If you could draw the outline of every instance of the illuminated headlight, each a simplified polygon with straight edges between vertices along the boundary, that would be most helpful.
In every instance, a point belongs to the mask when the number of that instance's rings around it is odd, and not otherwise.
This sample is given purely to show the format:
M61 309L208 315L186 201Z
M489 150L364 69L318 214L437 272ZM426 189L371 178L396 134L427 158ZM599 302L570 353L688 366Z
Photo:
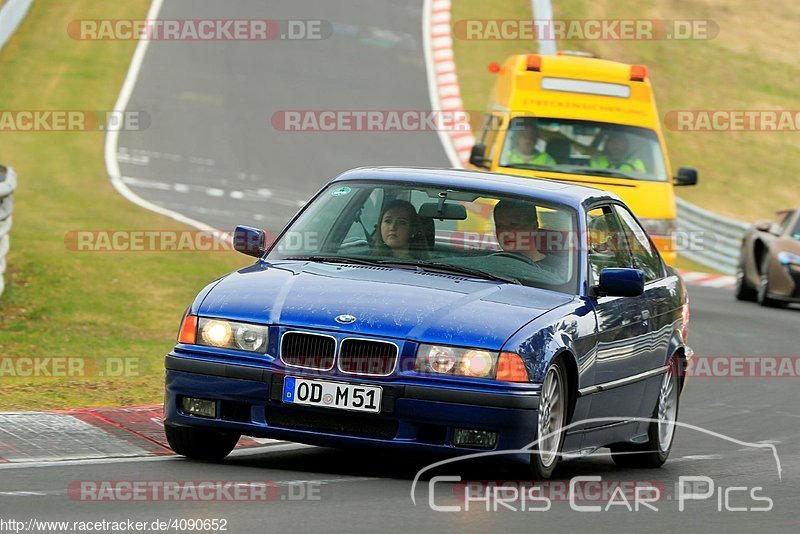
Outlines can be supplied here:
M676 223L675 219L640 219L640 221L649 235L654 236L659 236L672 237L676 230Z
M783 251L778 253L778 259L781 264L786 265L800 266L800 255L785 251Z
M415 370L419 372L483 378L494 378L499 353L476 349L468 349L437 345L429 345L421 344L418 349L415 364Z
M198 330L199 334L198 344L215 347L262 353L266 352L267 338L267 327L262 325L256 325L218 319L199 318Z

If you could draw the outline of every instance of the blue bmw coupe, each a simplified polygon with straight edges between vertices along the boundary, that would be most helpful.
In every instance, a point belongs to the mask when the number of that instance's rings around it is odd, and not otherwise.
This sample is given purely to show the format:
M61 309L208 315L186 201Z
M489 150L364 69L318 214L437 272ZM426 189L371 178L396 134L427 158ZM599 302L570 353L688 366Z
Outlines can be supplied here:
M635 216L617 196L596 189L543 180L457 170L409 168L364 168L347 171L327 184L272 241L258 228L237 227L234 248L257 259L256 263L214 281L201 291L182 318L178 342L166 358L165 432L173 451L191 458L215 460L228 456L242 434L330 446L356 446L459 455L479 451L513 451L512 459L525 462L534 478L550 478L559 460L609 447L618 466L661 467L671 451L686 362L692 353L686 342L689 311L685 286L679 276L665 264Z

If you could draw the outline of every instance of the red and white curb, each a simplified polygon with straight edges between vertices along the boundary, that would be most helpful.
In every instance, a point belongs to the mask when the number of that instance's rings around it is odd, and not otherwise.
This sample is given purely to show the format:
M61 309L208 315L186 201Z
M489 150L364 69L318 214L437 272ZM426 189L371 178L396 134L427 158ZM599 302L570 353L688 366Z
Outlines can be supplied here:
M686 283L690 285L719 288L734 288L736 283L736 277L734 276L718 274L694 272L682 270L679 270L679 274Z
M46 462L55 461L173 455L163 430L161 404L135 407L88 408L45 412L10 412L0 413L0 464ZM242 437L237 448L250 448L278 441Z
M451 31L451 0L426 0L423 17L423 35L430 96L432 109L450 113L459 113L464 111L456 69ZM440 138L453 167L463 167L468 161L471 149L475 142L472 131L439 131Z

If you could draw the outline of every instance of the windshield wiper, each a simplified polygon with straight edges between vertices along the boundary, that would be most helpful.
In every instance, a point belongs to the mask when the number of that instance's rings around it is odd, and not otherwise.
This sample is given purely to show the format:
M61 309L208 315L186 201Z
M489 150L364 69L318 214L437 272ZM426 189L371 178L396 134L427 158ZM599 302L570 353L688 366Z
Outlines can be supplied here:
M554 167L549 165L545 165L529 163L515 163L513 164L506 164L500 166L507 168L515 168L529 170L538 170L552 172L560 172Z
M621 178L633 178L632 175L624 171L603 168L581 167L577 166L575 167L571 167L568 172L575 174L586 175L596 175Z
M479 269L438 262L431 262L416 260L411 261L397 260L380 260L376 263L383 265L416 267L415 268L424 271L443 272L466 275L474 277L503 282L518 285L522 285L518 279L493 273Z
M286 260L291 260L306 261L330 263L345 264L368 265L372 266L380 264L381 262L374 260L361 259L349 257L341 256L309 255L304 256L292 256L281 259Z

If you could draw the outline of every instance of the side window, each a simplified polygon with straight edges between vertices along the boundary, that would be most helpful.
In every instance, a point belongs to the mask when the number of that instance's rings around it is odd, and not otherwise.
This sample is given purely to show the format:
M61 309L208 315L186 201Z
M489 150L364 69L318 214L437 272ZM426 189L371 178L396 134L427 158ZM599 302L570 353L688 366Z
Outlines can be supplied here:
M503 121L501 116L491 114L486 116L480 131L479 143L484 145L486 149L484 153L484 158L491 158L494 152L495 145L499 131L502 125Z
M659 279L663 276L664 267L660 257L651 243L646 233L631 214L625 209L619 206L615 206L615 210L619 217L622 224L622 229L625 235L633 260L634 267L643 271L645 276L645 281L648 282Z
M598 284L601 271L605 268L630 268L632 264L632 259L621 230L619 220L610 206L603 206L590 210L587 214L587 253L589 265L590 285Z

